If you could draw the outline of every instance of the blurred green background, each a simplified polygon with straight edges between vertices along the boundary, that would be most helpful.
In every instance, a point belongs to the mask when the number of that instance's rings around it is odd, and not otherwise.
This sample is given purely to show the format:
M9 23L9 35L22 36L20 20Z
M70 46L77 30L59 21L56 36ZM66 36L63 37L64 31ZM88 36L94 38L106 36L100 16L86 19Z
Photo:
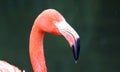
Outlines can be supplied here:
M7 61L12 64L19 67L20 69L24 69L28 72L33 72L30 62L29 57L29 46L28 48L29 40L29 36L31 29L32 26L35 19L39 13L48 8L53 8L57 10L65 17L68 22L78 33L81 37L81 47L80 56L77 64L75 64L73 57L72 52L66 40L62 37L57 36L46 33L44 41L44 45L45 49L44 48L45 53L48 71L49 72L120 72L120 20L120 4L119 0L0 0L0 59L3 60Z

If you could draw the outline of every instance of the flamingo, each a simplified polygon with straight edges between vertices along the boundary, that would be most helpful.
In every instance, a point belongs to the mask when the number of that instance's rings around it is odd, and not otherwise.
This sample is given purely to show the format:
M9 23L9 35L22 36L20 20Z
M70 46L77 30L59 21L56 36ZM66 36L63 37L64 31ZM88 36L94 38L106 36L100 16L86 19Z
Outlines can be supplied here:
M29 44L29 50L30 58L33 69L34 72L47 72L47 69L44 55L43 42L45 32L46 32L60 36L63 35L65 38L69 43L72 50L75 61L77 61L79 56L80 48L80 38L76 31L69 25L65 19L57 10L53 9L47 9L45 10L39 15L38 16L34 22L30 35ZM25 72L24 70L22 71L20 70L16 67L6 62L1 60L0 63L0 72Z

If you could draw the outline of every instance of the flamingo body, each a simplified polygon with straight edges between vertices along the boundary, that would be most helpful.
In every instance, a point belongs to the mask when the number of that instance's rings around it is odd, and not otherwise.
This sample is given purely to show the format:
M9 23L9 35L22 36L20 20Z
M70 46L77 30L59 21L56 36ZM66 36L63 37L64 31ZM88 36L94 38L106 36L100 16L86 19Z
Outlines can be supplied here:
M8 63L6 61L0 60L0 72L26 72L24 70L22 71L15 66Z
M45 10L39 15L38 16L35 20L33 25L32 28L30 35L29 44L29 50L31 63L33 68L34 72L47 72L47 69L44 55L43 42L45 32L46 32L57 35L61 35L65 37L65 38L69 43L72 48L75 61L76 60L77 60L79 56L80 48L80 38L79 36L73 28L68 24L64 18L59 12L54 9L48 9L46 10ZM20 72L17 67L14 68L18 71L14 71L16 72ZM8 65L11 65L7 63L3 61L3 63L4 63ZM1 71L1 66L0 69Z

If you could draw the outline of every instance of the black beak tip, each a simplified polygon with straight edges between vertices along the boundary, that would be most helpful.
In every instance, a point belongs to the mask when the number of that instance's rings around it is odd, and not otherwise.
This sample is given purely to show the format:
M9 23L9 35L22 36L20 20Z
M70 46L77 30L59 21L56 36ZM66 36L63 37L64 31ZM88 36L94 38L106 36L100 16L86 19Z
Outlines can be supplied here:
M79 57L80 49L80 38L78 38L72 46L73 55L75 60L77 61Z

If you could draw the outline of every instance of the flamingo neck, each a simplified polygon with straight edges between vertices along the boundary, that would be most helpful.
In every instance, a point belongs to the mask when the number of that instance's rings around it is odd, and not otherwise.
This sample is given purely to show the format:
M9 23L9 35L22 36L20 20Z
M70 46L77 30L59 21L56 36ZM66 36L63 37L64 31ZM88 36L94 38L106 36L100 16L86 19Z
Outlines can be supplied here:
M30 36L30 47L29 45L30 49L29 47L30 57L31 61L34 72L47 72L47 70L45 60L44 53L43 44L44 32L40 31L37 27L34 26L32 29Z

